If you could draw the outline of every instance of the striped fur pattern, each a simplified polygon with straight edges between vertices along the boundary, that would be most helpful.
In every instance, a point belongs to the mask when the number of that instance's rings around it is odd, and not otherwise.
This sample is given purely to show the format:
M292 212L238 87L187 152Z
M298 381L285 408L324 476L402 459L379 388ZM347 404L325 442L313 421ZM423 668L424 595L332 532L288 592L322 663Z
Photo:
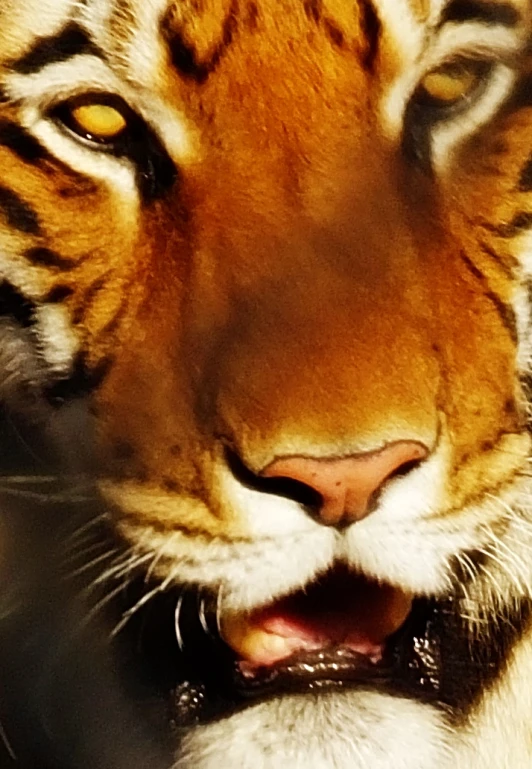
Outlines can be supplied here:
M300 588L338 562L418 596L456 597L466 651L456 695L436 704L363 691L271 700L185 734L175 749L174 769L305 767L309 769L444 769L464 763L473 769L524 767L532 762L532 557L531 447L532 267L532 6L529 0L4 0L0 9L0 394L6 407L24 413L35 392L61 410L82 397L90 407L100 490L112 510L114 526L135 553L123 571L113 560L101 562L102 578L140 566L166 588L181 581L217 590L224 611L250 610ZM401 439L420 441L431 449L425 462L387 485L370 517L341 531L319 525L294 501L252 489L229 466L234 455L256 476L277 457L299 455L326 459L375 450ZM126 132L113 142L99 142L72 129L70 106L85 97L109 100L127 118ZM420 88L427 75L466 62L478 68L477 86L448 110L427 103Z

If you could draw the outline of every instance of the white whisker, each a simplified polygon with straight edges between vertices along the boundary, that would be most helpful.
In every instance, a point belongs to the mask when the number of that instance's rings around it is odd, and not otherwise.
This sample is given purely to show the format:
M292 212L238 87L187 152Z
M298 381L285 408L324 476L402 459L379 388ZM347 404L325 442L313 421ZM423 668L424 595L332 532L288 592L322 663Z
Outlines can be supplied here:
M111 637L115 637L124 627L131 618L156 595L166 590L173 580L175 576L173 570L162 583L159 584L152 590L147 593L138 600L136 604L125 612L120 622L115 627L111 633Z

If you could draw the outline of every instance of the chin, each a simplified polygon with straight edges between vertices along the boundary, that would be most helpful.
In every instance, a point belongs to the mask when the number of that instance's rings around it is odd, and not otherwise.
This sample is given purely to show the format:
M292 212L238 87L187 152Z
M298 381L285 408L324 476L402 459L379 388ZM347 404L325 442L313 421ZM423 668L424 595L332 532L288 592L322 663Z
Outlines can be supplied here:
M298 769L413 769L444 766L446 754L446 729L437 710L426 704L362 689L332 691L302 695L288 695L252 705L241 712L211 724L199 727L184 738L176 760L175 769L218 769L223 756L223 765L245 769L277 769L282 766Z

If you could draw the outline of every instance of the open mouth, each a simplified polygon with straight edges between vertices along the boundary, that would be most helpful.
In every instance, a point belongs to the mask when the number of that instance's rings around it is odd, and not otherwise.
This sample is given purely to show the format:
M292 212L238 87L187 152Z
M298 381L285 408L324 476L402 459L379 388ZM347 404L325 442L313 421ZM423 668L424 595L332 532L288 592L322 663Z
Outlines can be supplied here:
M218 614L215 595L190 586L163 594L149 604L146 615L137 617L137 635L142 624L143 659L130 662L137 669L154 672L158 690L170 703L172 723L181 728L223 717L254 703L288 694L303 696L331 690L362 689L426 700L440 699L441 669L441 627L447 620L448 606L433 600L415 598L390 585L376 583L339 565L303 589L251 612Z
M343 568L336 568L320 578L303 590L288 596L257 611L245 614L230 615L222 620L222 637L235 654L235 679L243 692L287 689L292 691L334 685L352 685L385 676L391 663L387 641L401 629L412 610L412 598L395 587L370 581Z

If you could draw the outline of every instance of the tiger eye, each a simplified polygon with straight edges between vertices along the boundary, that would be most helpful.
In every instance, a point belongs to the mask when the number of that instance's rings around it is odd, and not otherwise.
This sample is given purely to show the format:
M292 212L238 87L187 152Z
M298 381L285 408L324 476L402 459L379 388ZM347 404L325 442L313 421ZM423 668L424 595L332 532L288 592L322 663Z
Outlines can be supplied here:
M481 73L478 67L470 66L456 66L444 68L430 72L421 80L420 87L423 96L432 102L444 106L450 106L468 96L481 80Z
M111 141L119 137L126 129L128 124L125 116L117 108L101 103L94 103L76 106L71 111L71 117L77 131L97 140L104 141Z

